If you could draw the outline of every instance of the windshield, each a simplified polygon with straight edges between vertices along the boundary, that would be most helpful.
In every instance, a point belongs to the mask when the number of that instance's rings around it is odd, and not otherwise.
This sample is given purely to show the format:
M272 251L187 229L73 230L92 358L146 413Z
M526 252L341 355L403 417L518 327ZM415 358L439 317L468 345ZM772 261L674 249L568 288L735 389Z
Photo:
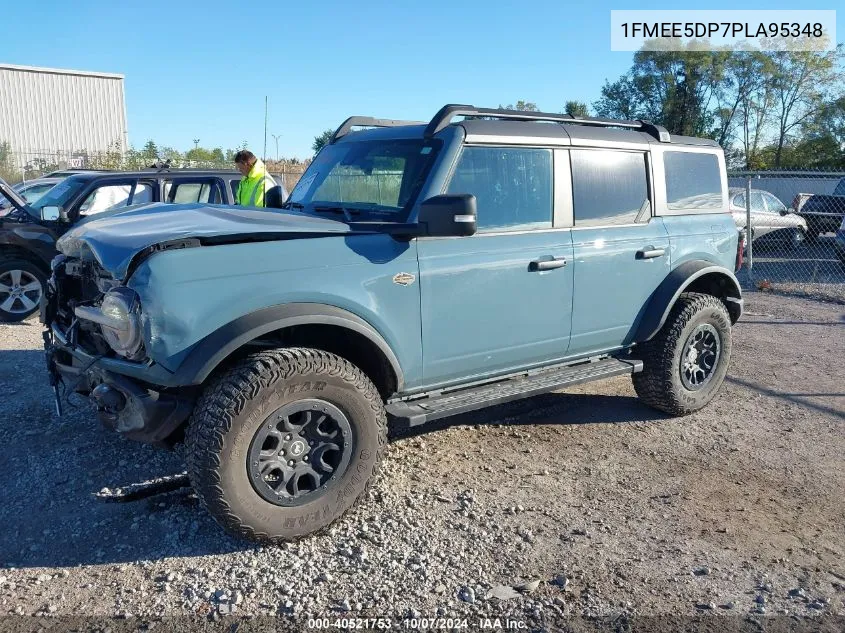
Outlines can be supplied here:
M373 214L402 222L426 179L439 147L439 141L424 139L349 142L324 146L291 193L287 204L316 212L330 211Z
M40 211L43 207L52 206L64 207L86 184L86 180L77 179L70 177L54 186L37 200L29 204L29 208L35 211L35 214L40 217Z

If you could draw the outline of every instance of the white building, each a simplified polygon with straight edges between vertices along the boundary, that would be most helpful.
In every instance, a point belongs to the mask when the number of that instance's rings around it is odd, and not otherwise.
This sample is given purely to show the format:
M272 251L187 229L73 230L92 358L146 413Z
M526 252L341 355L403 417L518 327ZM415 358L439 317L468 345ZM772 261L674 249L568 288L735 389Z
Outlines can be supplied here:
M71 157L81 152L91 153L117 149L122 153L127 148L127 130L123 75L0 64L0 143L8 142L13 153L22 157L46 156Z

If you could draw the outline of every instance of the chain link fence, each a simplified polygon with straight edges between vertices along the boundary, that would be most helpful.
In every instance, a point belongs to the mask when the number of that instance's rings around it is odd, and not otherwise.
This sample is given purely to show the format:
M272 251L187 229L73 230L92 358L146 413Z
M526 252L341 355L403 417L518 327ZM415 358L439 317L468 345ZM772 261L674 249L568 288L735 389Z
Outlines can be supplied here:
M845 172L814 171L729 172L730 205L736 224L743 232L747 244L740 279L747 288L801 295L823 300L845 301Z
M72 151L56 150L0 151L0 177L12 184L33 180L59 171L76 170L102 170L135 171L151 168L157 162L163 163L169 160L171 169L207 169L231 171L235 169L234 163L224 158L212 160L192 160L179 154L159 156L151 156L138 151L131 150L124 152L117 150L90 152L82 150ZM268 158L267 163L268 170L289 193L296 184L309 163L289 160L275 161Z

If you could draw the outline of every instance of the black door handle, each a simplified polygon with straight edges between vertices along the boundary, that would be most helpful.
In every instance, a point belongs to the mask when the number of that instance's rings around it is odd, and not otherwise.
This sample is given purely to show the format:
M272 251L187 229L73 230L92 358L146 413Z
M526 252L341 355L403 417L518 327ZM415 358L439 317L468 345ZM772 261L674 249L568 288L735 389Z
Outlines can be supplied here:
M665 249L661 248L655 248L652 246L648 246L636 252L636 259L650 259L660 257L665 254Z
M564 267L567 263L566 259L562 257L554 257L554 258L542 260L535 260L530 262L529 269L531 271L545 271Z

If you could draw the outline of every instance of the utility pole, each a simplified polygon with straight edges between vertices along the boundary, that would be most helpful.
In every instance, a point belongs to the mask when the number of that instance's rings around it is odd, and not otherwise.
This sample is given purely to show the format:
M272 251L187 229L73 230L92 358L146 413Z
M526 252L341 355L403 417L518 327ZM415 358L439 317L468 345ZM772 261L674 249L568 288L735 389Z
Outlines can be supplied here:
M263 161L267 162L266 161L267 141L268 115L268 96L265 96L265 110L264 133L264 140Z
M281 134L271 134L275 141L276 151L276 157L277 163L279 160L279 156L278 139L283 135Z

